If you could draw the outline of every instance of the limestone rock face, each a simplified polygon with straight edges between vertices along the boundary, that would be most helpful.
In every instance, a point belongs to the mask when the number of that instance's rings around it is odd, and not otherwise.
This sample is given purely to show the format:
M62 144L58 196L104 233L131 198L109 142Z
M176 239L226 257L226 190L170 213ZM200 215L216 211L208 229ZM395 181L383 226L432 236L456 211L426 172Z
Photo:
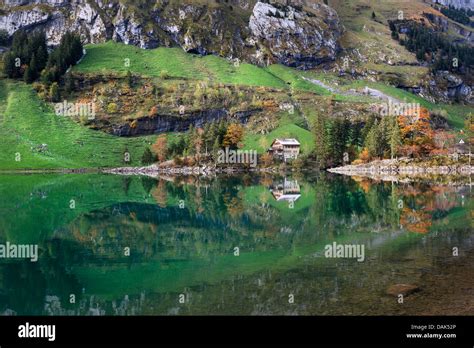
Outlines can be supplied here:
M437 71L433 79L430 83L430 91L432 95L436 96L436 99L441 101L448 102L454 99L461 100L465 103L470 104L474 104L474 99L472 93L472 88L470 84L462 79L462 78L447 71Z
M278 62L290 66L296 66L310 68L322 62L335 59L339 47L338 42L342 29L336 12L326 5L320 4L314 4L310 11L305 11L300 7L280 6L259 2L254 7L250 20L249 26L254 39L264 45Z
M0 29L7 30L10 35L19 29L32 30L45 30L49 45L57 45L65 31L80 33L84 43L96 43L112 40L145 48L154 48L160 46L178 46L189 52L201 54L215 54L232 59L238 59L258 64L265 64L278 62L286 65L307 68L325 61L334 60L339 47L338 40L343 30L336 12L328 6L310 1L289 6L277 3L271 5L253 0L229 0L218 5L211 6L189 0L179 1L161 0L140 6L118 0L99 0L95 1L79 0L6 0L0 3Z

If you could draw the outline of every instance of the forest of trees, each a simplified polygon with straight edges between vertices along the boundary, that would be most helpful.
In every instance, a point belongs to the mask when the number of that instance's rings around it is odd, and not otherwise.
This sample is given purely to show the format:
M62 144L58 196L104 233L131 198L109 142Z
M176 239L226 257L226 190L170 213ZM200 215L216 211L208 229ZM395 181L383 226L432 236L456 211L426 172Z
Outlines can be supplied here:
M192 164L201 157L210 156L215 156L218 150L227 147L235 150L239 147L244 135L244 130L243 126L225 119L219 121L215 121L208 123L202 128L191 126L187 132L174 137L170 137L166 135L159 136L153 145L151 150L147 147L142 157L142 163L145 165L153 163L157 160L162 162L168 159L174 159L176 164L181 164L182 158Z
M375 159L393 159L400 156L409 157L422 157L437 154L447 154L449 146L455 144L447 132L434 132L430 122L430 113L426 108L421 108L419 114L409 114L398 116L392 116L378 117L374 115L369 116L365 123L351 124L347 118L331 118L322 114L317 116L313 126L313 132L315 136L315 155L320 167L325 168L351 163L355 164L366 163Z
M58 82L63 74L83 56L83 48L79 35L67 32L61 39L59 46L49 53L44 32L27 33L24 31L17 31L13 36L11 48L4 56L4 73L10 78L18 79L21 78L27 83L31 83L41 78L41 82L48 86L55 82Z
M469 9L457 9L452 6L448 6L450 7L441 7L440 6L439 11L447 17L459 23L467 25L474 26L474 22L471 22L470 17L474 15L474 11L473 11Z
M410 51L416 54L417 59L425 61L431 64L433 71L442 70L447 70L462 74L467 74L474 66L474 48L469 46L454 43L444 35L437 32L418 23L403 21L389 21L390 28L392 32L392 38L396 39ZM406 36L404 39L400 34L400 27L403 26L403 32Z

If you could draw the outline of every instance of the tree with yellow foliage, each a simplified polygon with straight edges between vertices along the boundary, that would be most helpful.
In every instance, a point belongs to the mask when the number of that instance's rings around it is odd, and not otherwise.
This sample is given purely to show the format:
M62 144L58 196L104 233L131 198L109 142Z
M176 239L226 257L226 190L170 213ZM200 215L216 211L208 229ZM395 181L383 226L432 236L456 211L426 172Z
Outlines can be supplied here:
M230 125L229 125L226 133L223 140L223 145L224 147L228 147L232 149L237 149L239 144L242 140L244 135L244 129L240 124L234 123Z

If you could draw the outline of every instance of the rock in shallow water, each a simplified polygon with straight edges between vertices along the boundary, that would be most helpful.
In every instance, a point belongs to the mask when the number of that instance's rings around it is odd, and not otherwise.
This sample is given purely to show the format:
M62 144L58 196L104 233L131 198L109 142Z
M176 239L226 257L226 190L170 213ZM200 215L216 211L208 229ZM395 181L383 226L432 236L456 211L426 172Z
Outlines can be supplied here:
M396 297L400 295L407 296L413 293L420 291L420 289L418 286L410 284L397 284L390 286L386 291L387 294Z

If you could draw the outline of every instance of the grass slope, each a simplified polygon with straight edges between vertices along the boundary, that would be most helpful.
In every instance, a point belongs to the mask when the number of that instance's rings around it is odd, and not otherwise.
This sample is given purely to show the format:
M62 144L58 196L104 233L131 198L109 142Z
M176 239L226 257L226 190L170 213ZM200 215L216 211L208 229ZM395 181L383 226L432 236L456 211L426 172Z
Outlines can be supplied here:
M49 107L40 101L31 87L24 84L0 80L0 119L1 123L0 134L2 141L0 145L0 169L38 169L67 168L102 167L123 166L123 154L127 148L131 156L131 165L138 165L145 146L153 141L155 137L127 138L121 138L88 129L67 118L55 115ZM34 150L42 144L47 144L48 151L42 153ZM15 161L17 152L21 155L21 161Z
M201 80L208 79L218 82L230 84L270 87L280 89L290 89L290 85L295 88L321 94L327 94L327 91L302 79L302 72L279 65L275 65L268 68L262 68L246 63L236 64L225 59L211 55L202 57L197 55L189 54L178 48L161 48L147 50L110 41L106 43L86 46L87 54L78 66L74 67L74 71L85 73L125 73L129 70L133 73L151 77L159 77L162 72L166 72L172 78L196 79Z

